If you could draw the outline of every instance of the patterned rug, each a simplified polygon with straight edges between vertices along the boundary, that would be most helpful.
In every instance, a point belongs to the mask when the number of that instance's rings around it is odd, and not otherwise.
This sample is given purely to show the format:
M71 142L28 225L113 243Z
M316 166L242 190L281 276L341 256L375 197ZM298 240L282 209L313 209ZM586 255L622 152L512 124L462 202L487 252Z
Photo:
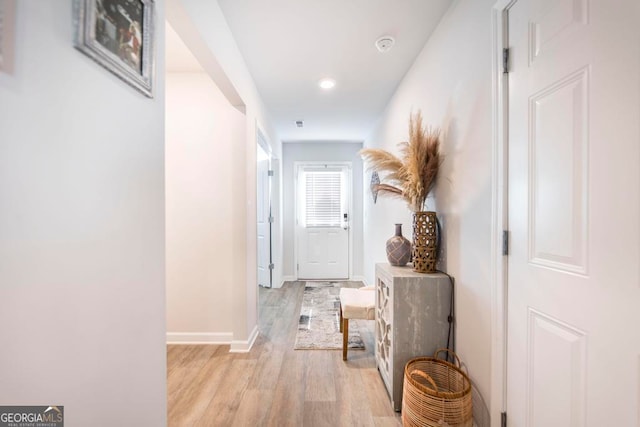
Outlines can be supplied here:
M341 286L340 282L306 282L294 349L318 349L322 350L333 349L342 349L342 334L339 329L339 291ZM349 339L348 346L349 350L364 350L364 343L358 329L356 322L350 321L349 326Z

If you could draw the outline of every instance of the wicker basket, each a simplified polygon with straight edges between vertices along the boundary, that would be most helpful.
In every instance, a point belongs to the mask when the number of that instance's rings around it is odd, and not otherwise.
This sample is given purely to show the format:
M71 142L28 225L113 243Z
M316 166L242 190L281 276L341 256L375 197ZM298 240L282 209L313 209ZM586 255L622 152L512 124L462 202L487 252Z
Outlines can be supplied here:
M437 349L433 357L424 357L412 359L406 364L405 369L402 405L402 416L403 426L420 427L473 427L471 384L469 378L466 373L461 370L459 357L453 352L447 349ZM454 357L456 365L438 358L440 352L450 352Z

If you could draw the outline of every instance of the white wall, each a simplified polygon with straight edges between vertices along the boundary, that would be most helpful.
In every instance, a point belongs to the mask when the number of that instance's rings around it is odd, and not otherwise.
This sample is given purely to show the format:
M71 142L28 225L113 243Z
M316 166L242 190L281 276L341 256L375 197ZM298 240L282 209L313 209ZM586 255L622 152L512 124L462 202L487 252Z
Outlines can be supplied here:
M491 113L491 10L494 0L459 0L454 3L397 89L374 133L365 142L366 147L381 147L397 153L396 144L408 137L408 120L411 111L420 108L426 123L442 127L444 161L434 198L428 202L430 208L436 208L444 229L444 257L440 267L456 278L457 351L468 366L470 373L486 402L490 406L491 351L490 321L491 315L490 251L491 197L491 144L492 140ZM378 205L373 205L370 198L365 197L364 259L366 276L369 281L373 280L375 262L386 262L384 243L392 233L393 223L399 221L405 224L406 234L410 238L411 214L400 200L379 199Z
M236 152L238 164L246 165L244 170L233 170L236 174L234 181L234 203L243 204L242 212L237 212L234 220L242 223L236 234L235 248L244 260L244 267L241 271L234 269L235 282L232 291L231 301L234 342L232 342L232 351L242 351L247 349L257 331L256 226L256 136L258 127L262 130L272 147L276 157L281 158L281 146L280 141L272 128L261 99L218 3L214 1L205 2L198 0L167 0L167 20L182 38L232 105L245 113L241 127L232 125L232 140L241 145L241 151ZM234 120L241 120L236 114Z
M363 275L363 212L362 207L363 203L363 177L362 162L358 152L362 147L362 143L316 142L307 143L283 143L283 219L284 223L283 258L284 279L293 280L297 275L294 264L295 228L295 179L294 162L305 161L352 161L352 184L353 210L351 214L351 230L353 234L353 240L352 277L361 279ZM364 196L369 196L368 192Z
M233 251L236 232L234 218L243 207L234 201L234 186L230 185L234 178L234 169L245 167L234 163L237 152L243 148L231 140L230 118L241 113L234 109L206 73L166 73L166 146L167 320L168 341L229 342L233 340L232 312L230 304L236 271L244 267L244 258L236 259Z
M49 2L22 0L17 5L15 69L13 75L0 74L0 354L0 402L5 405L64 405L67 426L105 426L158 426L166 424L164 221L164 57L157 56L156 92L154 100L145 97L73 47L72 1ZM157 26L157 53L164 50L164 26ZM155 1L157 21L164 22L164 1Z

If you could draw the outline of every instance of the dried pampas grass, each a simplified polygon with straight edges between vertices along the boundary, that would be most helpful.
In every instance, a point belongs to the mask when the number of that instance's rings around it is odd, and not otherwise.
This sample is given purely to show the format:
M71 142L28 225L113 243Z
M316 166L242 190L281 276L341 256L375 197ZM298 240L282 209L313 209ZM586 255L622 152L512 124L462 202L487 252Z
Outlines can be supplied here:
M403 198L407 203L412 211L417 212L422 211L427 197L435 184L441 162L439 151L440 140L439 139L440 133L438 129L423 126L421 111L410 116L409 127L409 141L400 143L401 158L381 149L364 149L359 152L368 165L368 169L374 169L380 172L386 172L382 182L376 186L377 191L383 195Z

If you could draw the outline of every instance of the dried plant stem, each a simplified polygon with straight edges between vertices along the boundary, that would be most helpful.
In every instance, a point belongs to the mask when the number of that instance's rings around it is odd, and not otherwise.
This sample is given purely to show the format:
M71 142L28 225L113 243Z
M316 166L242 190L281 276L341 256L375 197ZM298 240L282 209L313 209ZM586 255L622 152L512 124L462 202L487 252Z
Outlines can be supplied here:
M364 149L359 152L368 164L368 169L374 169L380 172L386 172L382 183L377 185L377 189L381 194L396 197L402 197L407 203L412 211L417 212L423 210L426 199L433 188L435 184L441 162L439 151L440 140L439 139L440 133L438 129L423 126L421 111L410 116L409 127L409 141L400 143L401 158L381 149Z

